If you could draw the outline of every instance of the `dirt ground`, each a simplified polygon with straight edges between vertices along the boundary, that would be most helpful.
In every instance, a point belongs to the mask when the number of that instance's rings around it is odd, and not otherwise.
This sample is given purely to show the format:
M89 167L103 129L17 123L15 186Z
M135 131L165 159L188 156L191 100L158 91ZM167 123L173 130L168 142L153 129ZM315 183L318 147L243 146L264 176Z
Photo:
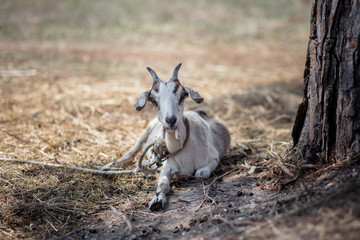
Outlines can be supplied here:
M141 210L128 216L123 215L129 206L117 206L117 211L109 210L97 215L98 223L90 227L69 233L65 238L74 239L80 238L93 239L358 239L360 226L359 183L359 164L355 164L346 169L332 169L326 174L312 178L308 178L280 191L274 191L271 186L275 181L263 181L253 177L239 177L235 174L225 178L210 189L206 205L200 208L204 195L203 183L199 181L190 181L178 183L170 198L170 203L165 210L157 213Z
M149 105L141 112L136 112L133 105L138 96L151 86L151 78L145 68L151 66L163 80L167 80L178 62L184 63L178 75L181 82L196 89L206 100L199 106L189 100L185 102L186 110L204 109L209 116L223 122L230 130L232 141L228 159L224 160L209 179L181 178L173 181L166 208L155 213L147 209L154 193L158 174L148 174L107 176L77 172L72 170L0 161L0 239L357 239L360 234L360 206L359 197L360 169L358 159L329 166L324 164L304 163L295 158L284 158L292 146L291 130L298 105L302 98L302 79L307 43L309 1L282 0L270 5L268 1L211 1L212 5L197 0L195 6L184 1L174 3L176 9L163 3L161 9L156 1L90 1L86 3L75 1L51 2L36 0L33 5L21 0L4 2L0 8L0 34L0 157L62 164L96 169L122 156L135 142L141 131L154 116L154 109ZM192 17L181 18L188 11Z

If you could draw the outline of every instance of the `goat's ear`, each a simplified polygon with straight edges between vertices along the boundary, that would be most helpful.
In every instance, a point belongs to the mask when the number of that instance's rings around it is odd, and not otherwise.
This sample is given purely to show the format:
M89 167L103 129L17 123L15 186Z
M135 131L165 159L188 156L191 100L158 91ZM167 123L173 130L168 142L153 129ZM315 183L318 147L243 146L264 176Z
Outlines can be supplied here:
M189 95L195 102L199 104L203 102L204 100L203 96L202 98L201 96L198 92L194 90L190 87L186 86L183 86L186 91Z
M150 92L150 90L143 92L140 96L136 101L134 105L134 107L135 107L137 111L141 111L146 105Z

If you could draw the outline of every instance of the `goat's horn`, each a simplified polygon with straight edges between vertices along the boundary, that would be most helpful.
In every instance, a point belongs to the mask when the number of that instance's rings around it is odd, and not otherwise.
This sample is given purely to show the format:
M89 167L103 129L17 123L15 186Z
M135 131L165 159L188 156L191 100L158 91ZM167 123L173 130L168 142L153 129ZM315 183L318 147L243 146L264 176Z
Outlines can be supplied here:
M150 73L152 76L154 81L159 80L159 78L155 72L154 70L153 70L149 67L147 67L147 69Z
M173 72L172 78L175 79L177 79L178 75L178 72L182 64L183 63L179 63L175 68Z

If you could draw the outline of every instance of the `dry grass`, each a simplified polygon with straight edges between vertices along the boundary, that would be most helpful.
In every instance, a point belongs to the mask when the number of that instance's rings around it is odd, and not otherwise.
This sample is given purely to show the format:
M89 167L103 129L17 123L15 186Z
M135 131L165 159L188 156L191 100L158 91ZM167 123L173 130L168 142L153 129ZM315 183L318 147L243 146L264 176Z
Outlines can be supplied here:
M223 163L222 169L237 168L241 170L231 177L253 176L266 179L282 174L276 164L279 154L283 156L291 146L290 133L297 105L301 101L302 87L302 75L306 50L307 26L307 15L298 10L309 11L307 5L298 1L280 1L270 8L267 1L243 1L215 2L195 7L185 1L176 3L176 11L165 3L162 9L152 0L143 5L136 1L130 1L90 4L74 8L74 1L42 5L43 1L36 1L34 6L22 5L25 1L8 1L1 6L0 29L5 37L0 40L0 74L7 70L36 70L35 76L0 77L0 158L16 158L92 168L96 168L116 159L127 151L135 142L141 131L154 116L153 110L149 107L139 114L132 105L141 92L149 88L151 81L145 67L150 66L157 71L160 78L167 79L173 67L181 61L183 66L179 74L182 83L191 86L203 95L205 103L199 106L189 101L185 103L187 109L204 109L212 117L225 123L231 132L232 140L231 153L242 153L245 147L251 149L251 154L242 161L236 159ZM146 212L147 205L155 188L156 175L119 176L107 177L65 170L0 162L0 205L0 237L4 239L25 238L56 238L86 226L96 226L100 220L98 213L113 206L120 206L119 220L138 211ZM182 15L192 9L192 15L184 21ZM292 171L296 171L297 163L288 166ZM103 9L110 14L101 14L95 9ZM257 169L251 172L253 165Z
M127 151L135 142L139 134L153 116L153 110L149 108L139 114L131 106L140 93L149 87L150 80L145 68L145 61L158 55L165 59L149 64L164 77L179 60L185 64L179 76L182 82L200 91L206 100L202 107L187 101L187 109L205 109L213 117L223 122L229 127L232 137L232 152L236 153L244 144L252 149L252 155L239 165L246 176L252 165L257 165L261 172L253 173L258 176L271 176L275 167L272 161L278 154L282 154L291 146L290 131L297 103L300 101L301 85L301 68L289 68L286 73L281 65L281 55L270 76L257 75L252 63L257 61L256 68L267 67L266 56L252 56L250 47L242 53L233 54L230 48L196 47L196 53L193 46L184 47L182 53L151 50L143 46L126 46L126 52L120 46L108 44L97 46L87 45L79 47L68 44L58 50L56 44L13 44L6 42L8 49L2 49L10 56L26 53L22 69L28 69L28 63L37 69L37 75L30 77L3 77L1 81L1 144L0 157L5 157L64 164L83 167L96 168L116 159ZM126 211L145 208L155 186L154 176L131 176L105 177L34 166L1 163L0 175L2 209L1 214L3 234L13 237L40 237L59 236L93 222L97 212L112 205L131 203ZM110 61L108 71L96 70L92 66L102 65L102 61ZM52 60L47 62L32 55L46 56ZM302 57L298 56L289 60L296 62ZM245 66L237 63L247 58ZM220 66L217 60L218 55L223 59ZM297 85L291 82L298 77Z
M125 54L122 49L114 45L99 46L97 51L90 46L81 47L66 45L61 51L57 51L55 46L28 44L8 44L7 54L11 56L23 53L30 55L23 64L23 69L27 68L30 58L32 67L39 66L37 75L32 77L3 77L1 81L2 98L1 125L1 157L17 158L95 168L119 157L133 145L140 132L153 116L150 108L139 114L131 106L139 94L149 86L149 79L145 70L146 63L138 63L134 66L133 61L140 62L159 54L156 50L150 51L142 46L128 46ZM154 188L154 182L140 177L123 177L107 178L61 170L46 169L39 167L1 163L2 212L3 226L7 226L4 231L14 236L21 235L30 236L42 229L46 229L43 236L65 233L74 227L75 222L79 227L87 223L79 220L88 218L94 212L111 204L118 204L135 198L139 204L132 204L139 207L150 198L144 195L145 189ZM182 52L181 56L184 66L180 75L183 82L199 90L207 102L201 107L209 111L210 115L226 123L231 132L234 152L239 142L254 148L256 158L247 160L249 166L257 162L262 164L273 157L276 152L285 150L290 144L289 131L299 97L296 93L282 94L286 86L272 74L273 89L263 85L264 78L260 77L250 87L238 78L247 78L237 66L233 66L237 59L219 65L214 61L209 61L214 55L235 58L247 57L251 62L250 53L230 55L230 50L199 48L199 53L193 53L193 46ZM119 67L110 65L109 70L103 78L91 67L104 60L119 62ZM161 70L174 66L165 62L151 64L163 77L168 71ZM179 61L177 54L162 52L163 58L173 59L172 62ZM54 59L48 63L41 59L34 57L35 53ZM189 109L194 109L199 107L187 101ZM85 55L90 55L88 62L80 59ZM75 63L80 70L73 72ZM279 66L278 74L284 74ZM66 56L73 60L62 59ZM205 58L207 63L201 66ZM49 70L43 70L47 66Z

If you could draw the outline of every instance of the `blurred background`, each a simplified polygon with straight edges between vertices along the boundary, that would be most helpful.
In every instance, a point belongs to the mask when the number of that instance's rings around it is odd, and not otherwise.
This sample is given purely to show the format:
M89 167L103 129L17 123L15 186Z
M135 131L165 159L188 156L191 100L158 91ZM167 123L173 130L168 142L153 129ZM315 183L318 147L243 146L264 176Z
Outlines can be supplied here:
M276 1L256 0L233 0L221 1L215 0L177 1L155 0L144 1L136 0L132 1L124 0L119 1L103 0L97 1L93 0L85 1L75 0L59 1L51 0L47 1L43 0L1 0L1 38L8 40L26 41L77 42L101 42L108 41L122 43L158 44L162 43L207 45L211 44L220 45L238 44L242 41L252 39L259 40L263 39L280 40L288 42L295 41L303 37L303 33L307 30L307 22L309 22L310 0L280 0Z
M115 136L103 135L103 144L95 144L114 158L119 154L117 146L121 143L126 148L134 143L139 132L154 115L152 111L135 112L132 105L140 93L151 87L151 78L146 70L147 66L153 67L163 81L168 79L173 69L179 62L184 63L179 75L181 82L198 90L205 98L205 104L198 106L189 101L187 109L204 108L212 116L227 123L232 132L234 142L253 137L254 130L246 126L246 121L259 121L258 128L270 119L285 129L282 137L289 141L289 132L297 105L301 100L302 80L309 28L310 0L229 0L225 1L211 0L181 1L152 0L90 1L69 0L65 1L45 0L0 0L0 83L2 111L0 117L4 121L37 113L36 121L56 122L58 127L71 122L64 119L70 116L77 118L77 125L65 128L72 139L83 129L88 135L93 129L93 138L98 139L101 134L97 129L109 129ZM9 125L16 132L20 130L36 138L27 124L34 124L27 121L22 129L18 124ZM4 147L4 155L16 153L16 145ZM34 157L44 157L35 150ZM85 127L78 124L88 120Z
M289 133L296 108L301 99L303 73L309 28L310 0L236 0L220 1L216 0L176 1L157 0L87 1L70 0L64 1L40 0L0 0L0 71L1 101L2 109L0 117L4 121L34 114L32 121L56 123L57 127L64 125L64 131L69 132L69 142L83 131L88 136L91 132L99 152L105 152L114 159L119 154L117 146L122 143L124 150L134 143L139 132L154 115L152 110L136 113L132 106L139 94L151 86L151 78L145 67L151 66L163 80L168 80L173 68L180 62L184 63L179 75L181 82L198 90L205 98L205 104L198 106L191 102L187 103L188 109L203 108L212 116L227 123L232 132L234 144L242 139L253 138L253 132L265 133L270 129L263 122L276 120L286 141L290 141ZM38 139L28 125L32 122L23 122L24 126L14 124L7 126L15 132L25 132L29 138ZM4 155L20 153L15 144L4 148ZM259 120L258 128L264 125L265 130L252 129L245 124L248 120L252 123ZM31 150L31 157L49 157ZM97 129L106 129L115 135L101 132ZM77 119L75 123L66 119L70 116ZM102 133L102 144L97 144ZM50 130L42 127L41 131Z
M83 0L0 0L0 157L28 159L48 162L95 168L114 160L125 153L135 142L141 131L154 116L154 111L150 105L140 113L135 111L133 104L140 94L151 87L152 79L146 69L147 65L153 68L162 80L168 80L174 68L179 62L183 64L178 76L181 82L194 88L206 99L201 106L186 100L186 109L205 109L211 117L225 123L231 132L232 140L231 152L241 151L244 145L252 147L252 155L247 158L247 163L234 163L244 170L242 174L263 177L270 176L274 157L284 153L292 144L291 129L297 108L302 99L303 75L308 38L311 6L311 0L191 0L178 1L156 0ZM35 230L31 226L34 222L48 231L38 231L39 236L55 234L55 229L66 229L88 223L89 219L79 222L74 216L86 217L76 212L69 218L66 211L43 209L34 195L50 206L59 206L63 209L81 208L85 212L123 201L129 201L143 191L138 179L117 178L112 181L60 170L51 172L27 165L9 165L0 168L2 179L12 179L12 183L0 181L2 192L0 199L2 223L6 230L11 218L13 230L7 232L13 236L33 236ZM256 165L260 172L248 173L252 165ZM95 189L86 188L84 184L99 187ZM145 185L153 186L155 181L148 181ZM143 195L141 200L148 201ZM54 214L59 221L54 220Z

